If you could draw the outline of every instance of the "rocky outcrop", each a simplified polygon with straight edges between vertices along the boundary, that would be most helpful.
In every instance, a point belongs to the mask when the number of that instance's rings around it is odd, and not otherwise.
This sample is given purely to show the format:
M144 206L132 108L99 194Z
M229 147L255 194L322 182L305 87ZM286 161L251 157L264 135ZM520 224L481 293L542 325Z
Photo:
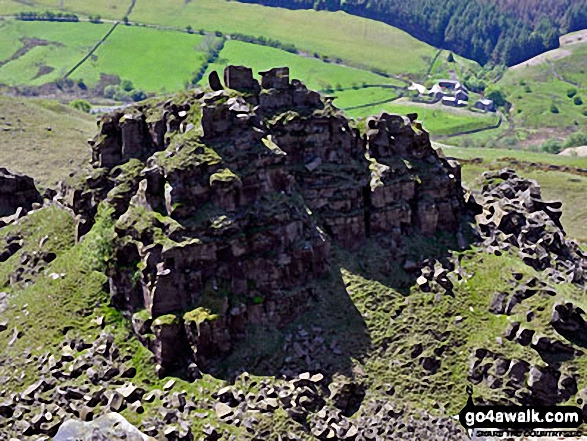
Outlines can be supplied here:
M33 178L25 175L13 173L4 168L0 168L0 217L10 216L15 214L19 208L27 211L31 209L34 203L42 203L43 199L35 186Z
M573 342L582 346L587 345L587 323L585 320L585 313L582 308L578 307L570 302L565 303L556 303L553 307L551 322L552 327L561 335Z
M485 182L480 200L483 210L477 217L480 233L484 240L484 245L492 252L503 250L515 250L525 263L540 271L547 271L553 281L561 282L584 283L587 266L586 254L576 243L565 238L565 233L560 222L561 212L561 202L544 201L541 196L540 187L536 182L519 177L513 170L505 169L498 172L484 172Z
M143 105L104 117L99 124L100 132L92 143L94 165L100 172L72 195L69 201L80 218L80 236L92 225L98 203L103 200L113 209L119 240L109 274L112 300L116 306L135 312L133 323L142 341L154 352L162 374L166 368L196 362L201 368L232 350L236 341L245 336L248 324L283 326L309 307L317 293L313 285L329 271L332 244L352 249L360 246L367 236L380 235L398 249L402 247L402 235L457 231L463 204L459 165L438 156L431 146L428 135L415 118L384 114L369 119L364 133L316 92L308 90L299 80L290 80L288 67L262 71L260 84L249 68L229 65L224 72L224 87L218 76L210 75L211 90L195 91L163 103Z

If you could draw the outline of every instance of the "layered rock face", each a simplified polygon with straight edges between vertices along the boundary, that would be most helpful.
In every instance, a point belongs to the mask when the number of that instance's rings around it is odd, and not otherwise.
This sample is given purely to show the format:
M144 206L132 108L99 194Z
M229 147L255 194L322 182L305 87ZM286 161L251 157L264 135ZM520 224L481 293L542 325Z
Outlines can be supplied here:
M70 202L80 217L79 236L92 224L98 202L104 199L112 209L119 239L109 277L113 304L134 312L133 323L143 342L152 349L163 368L194 362L203 367L213 359L229 352L250 324L283 325L307 308L316 292L313 284L328 271L332 245L356 249L369 235L382 235L400 248L402 234L434 234L439 231L456 232L463 203L459 165L438 157L416 117L383 114L369 119L364 134L318 93L309 90L298 80L290 81L287 67L262 72L260 85L249 68L231 65L224 71L224 87L217 75L210 77L212 91L196 91L162 103L147 104L101 119L99 135L91 142L97 175L88 178L86 186L70 193Z

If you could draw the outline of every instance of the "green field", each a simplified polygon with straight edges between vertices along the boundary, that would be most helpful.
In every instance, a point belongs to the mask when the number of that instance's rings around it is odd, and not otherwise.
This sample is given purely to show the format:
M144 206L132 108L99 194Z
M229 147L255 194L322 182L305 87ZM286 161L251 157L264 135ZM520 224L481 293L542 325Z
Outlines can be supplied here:
M338 107L344 109L359 106L364 106L371 103L376 103L397 98L399 95L397 91L392 88L376 87L369 87L363 88L341 90L336 90L332 93L335 97L334 104ZM369 111L377 110L381 105L377 104L375 106L365 107Z
M219 31L227 34L238 32L246 35L263 36L295 45L299 49L312 54L328 55L332 59L339 58L352 64L378 68L391 74L421 73L427 70L428 64L435 52L434 48L421 42L402 31L382 23L349 15L345 13L307 10L289 10L242 3L213 0L195 0L188 2L181 0L171 0L164 2L138 2L130 19L139 22L162 24L184 27L190 25L195 29L204 29L208 31Z
M19 85L39 85L59 79L91 50L98 40L104 36L108 30L109 26L84 23L25 22L10 20L0 22L0 60L6 61L20 48L25 44L23 39L36 39L45 40L49 43L43 46L37 45L16 59L5 64L0 69L0 84L5 84L10 86ZM45 71L49 73L41 75Z
M100 73L115 74L122 78L131 80L136 88L143 89L150 92L163 92L183 90L193 77L193 72L198 70L205 60L206 55L201 46L204 37L198 35L137 27L118 26L114 32L98 49L89 60L82 65L72 76L77 79L83 78L85 82L93 85L98 81Z
M311 54L327 55L332 59L339 58L353 65L379 69L392 74L422 74L426 72L436 51L433 47L421 42L404 32L380 22L357 17L341 12L299 10L295 11L278 8L270 8L257 5L217 0L170 0L163 2L138 2L129 18L135 22L178 27L182 29L189 25L196 29L203 29L211 32L238 33L275 39L285 43L295 44L298 48ZM64 10L84 15L99 14L104 18L121 19L128 7L126 3L119 6L111 0L91 2L64 0ZM12 13L23 10L40 10L49 9L58 10L60 2L55 0L32 0L23 5L16 2L0 2L0 13Z
M450 134L458 132L478 129L494 125L497 121L497 117L495 114L487 115L474 113L465 109L453 109L439 104L431 105L417 104L408 102L403 99L374 107L369 107L351 110L345 113L354 118L364 117L383 111L405 115L409 113L418 113L420 121L423 121L424 128L434 136Z
M99 80L101 73L117 75L124 79L130 79L136 87L152 92L174 91L183 89L192 78L192 73L200 67L204 61L205 55L200 46L204 36L139 27L128 27L120 25L84 64L70 76L75 80L83 79L88 86L94 86ZM0 24L0 59L7 59L24 44L22 38L34 38L47 40L50 44L33 48L25 54L7 63L0 68L0 82L10 86L19 85L39 85L62 78L110 29L111 24L30 22L10 20ZM41 65L54 69L45 75L38 75Z
M216 69L222 78L222 70L229 64L250 66L255 73L278 66L288 66L290 70L290 77L301 79L310 89L321 90L338 87L349 87L365 83L370 84L386 84L403 85L397 80L388 78L363 70L326 62L313 58L309 58L297 55L275 48L237 41L227 41L219 56L218 60L209 67L207 74Z

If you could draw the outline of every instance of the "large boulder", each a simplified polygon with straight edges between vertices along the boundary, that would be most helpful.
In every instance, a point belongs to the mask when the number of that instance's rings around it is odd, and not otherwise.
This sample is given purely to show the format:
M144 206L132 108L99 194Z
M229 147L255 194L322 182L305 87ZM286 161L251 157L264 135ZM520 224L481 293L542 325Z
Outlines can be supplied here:
M13 215L21 207L26 210L30 209L33 203L41 203L43 199L35 186L34 179L26 175L13 173L5 168L0 168L0 217Z
M64 422L60 427L53 441L124 441L155 441L154 438L148 436L142 433L135 427L130 424L124 417L117 413L109 413L90 422L84 422L72 419Z

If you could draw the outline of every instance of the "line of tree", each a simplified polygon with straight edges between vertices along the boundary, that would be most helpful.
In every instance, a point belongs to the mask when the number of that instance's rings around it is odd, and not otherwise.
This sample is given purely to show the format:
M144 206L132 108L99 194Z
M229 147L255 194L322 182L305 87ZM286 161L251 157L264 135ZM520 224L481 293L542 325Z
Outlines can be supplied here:
M513 65L526 60L545 51L558 47L561 30L573 30L587 22L587 9L581 5L587 5L587 0L561 0L572 4L558 20L545 14L534 22L522 20L511 11L490 0L372 0L367 2L363 0L239 0L246 2L293 9L342 10L352 14L378 20L399 28L432 45L450 50L460 55L477 61L482 64L500 64ZM537 0L543 2L555 2L560 0ZM535 0L525 0L527 4Z
M230 34L231 38L235 40L267 46L280 49L294 54L299 53L295 45L287 43L284 43L278 40L273 39L262 36L256 37L239 33L233 33L235 34Z
M200 67L200 68L192 73L191 86L195 86L204 76L209 66L215 62L218 58L222 49L223 50L226 39L224 36L220 37L214 37L207 34L200 44L198 49L206 53L206 60ZM186 88L188 88L189 84L186 84Z
M486 0L484 1L495 3L500 10L504 12L515 16L520 20L537 26L544 18L550 19L560 27L562 33L565 33L587 28L587 0Z
M60 12L54 13L50 11L42 12L36 12L20 12L16 14L16 19L24 21L45 21L68 22L79 22L79 18L77 15L70 13L66 13Z

